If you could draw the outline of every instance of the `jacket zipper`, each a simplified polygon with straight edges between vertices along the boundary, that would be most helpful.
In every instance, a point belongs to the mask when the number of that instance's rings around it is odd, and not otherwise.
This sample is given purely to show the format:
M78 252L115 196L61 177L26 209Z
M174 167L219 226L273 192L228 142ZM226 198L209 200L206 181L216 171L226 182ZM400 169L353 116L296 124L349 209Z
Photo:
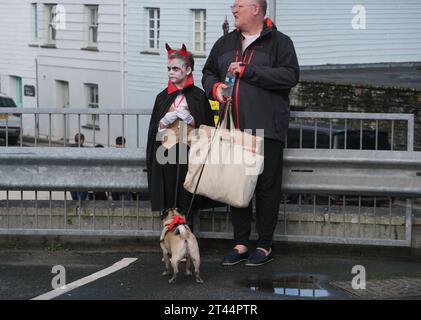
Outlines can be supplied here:
M235 88L236 86L235 95L235 100L236 120L236 128L239 129L239 89L240 79L237 78L236 81ZM242 58L242 62L244 63L245 62L248 51L249 47L250 49L251 43L250 45L244 52ZM264 37L272 31L269 31L260 36L260 37L253 42L253 44L260 40L260 39ZM252 52L247 63L249 65L251 61L254 53L253 49ZM238 62L239 58L239 52L237 48L236 55L236 61L234 62Z
M238 77L236 80L235 100L236 120L236 128L239 129L239 90L240 80ZM248 51L248 49L247 47L243 54L242 58L242 62L243 64L246 60L247 55ZM252 58L254 53L254 50L252 50L248 60L247 64L250 64ZM239 53L237 48L236 57L236 62L238 62L238 59Z

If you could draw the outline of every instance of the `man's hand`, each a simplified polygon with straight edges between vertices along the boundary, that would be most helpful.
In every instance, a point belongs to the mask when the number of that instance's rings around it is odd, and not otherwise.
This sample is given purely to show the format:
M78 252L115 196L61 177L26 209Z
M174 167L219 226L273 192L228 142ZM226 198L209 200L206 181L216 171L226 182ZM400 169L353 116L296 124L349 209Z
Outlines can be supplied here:
M225 103L229 100L231 100L231 97L224 97L223 92L228 86L227 85L222 83L222 84L219 85L216 91L216 96L217 100L221 103Z
M242 71L243 67L244 67L244 63L240 62L234 62L232 63L231 63L228 69L228 73L231 73L237 75L235 76L239 76Z
M215 94L217 99L220 103L224 103L228 102L232 100L232 97L224 96L223 91L227 88L227 84L220 84L216 90ZM230 64L230 65L227 72L230 73L234 74L238 77L241 73L242 72L244 67L244 63L240 62L234 62Z

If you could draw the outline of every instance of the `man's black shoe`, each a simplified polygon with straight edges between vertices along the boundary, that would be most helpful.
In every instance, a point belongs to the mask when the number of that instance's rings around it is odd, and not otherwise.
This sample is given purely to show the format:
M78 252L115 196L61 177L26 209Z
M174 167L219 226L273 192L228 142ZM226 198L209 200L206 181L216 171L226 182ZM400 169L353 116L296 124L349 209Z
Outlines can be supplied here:
M266 256L265 252L262 250L257 249L256 251L251 254L246 263L245 266L259 266L267 263L273 260L274 258L273 251L272 251Z
M248 251L244 253L240 254L237 249L234 249L227 254L226 254L222 262L222 265L227 266L235 265L236 264L242 261L244 261L249 257L249 253Z

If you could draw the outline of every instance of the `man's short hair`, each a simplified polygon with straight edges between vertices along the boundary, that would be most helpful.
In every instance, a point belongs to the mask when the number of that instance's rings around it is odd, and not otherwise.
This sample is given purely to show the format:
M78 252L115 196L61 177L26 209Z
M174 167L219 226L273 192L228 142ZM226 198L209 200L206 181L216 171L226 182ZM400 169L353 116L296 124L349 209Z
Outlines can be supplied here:
M262 11L264 16L266 16L267 10L267 1L265 0L256 0L256 1L260 7Z
M126 139L124 137L120 136L118 136L115 141L116 143L116 145L124 145L126 143Z

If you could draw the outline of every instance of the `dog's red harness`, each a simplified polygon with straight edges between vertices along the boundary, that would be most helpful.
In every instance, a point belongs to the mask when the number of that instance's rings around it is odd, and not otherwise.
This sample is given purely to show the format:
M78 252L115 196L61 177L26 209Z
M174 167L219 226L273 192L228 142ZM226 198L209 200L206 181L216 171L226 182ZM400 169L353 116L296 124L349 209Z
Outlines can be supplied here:
M182 216L175 216L171 222L168 228L168 231L173 231L173 229L179 225L186 224L186 219Z

